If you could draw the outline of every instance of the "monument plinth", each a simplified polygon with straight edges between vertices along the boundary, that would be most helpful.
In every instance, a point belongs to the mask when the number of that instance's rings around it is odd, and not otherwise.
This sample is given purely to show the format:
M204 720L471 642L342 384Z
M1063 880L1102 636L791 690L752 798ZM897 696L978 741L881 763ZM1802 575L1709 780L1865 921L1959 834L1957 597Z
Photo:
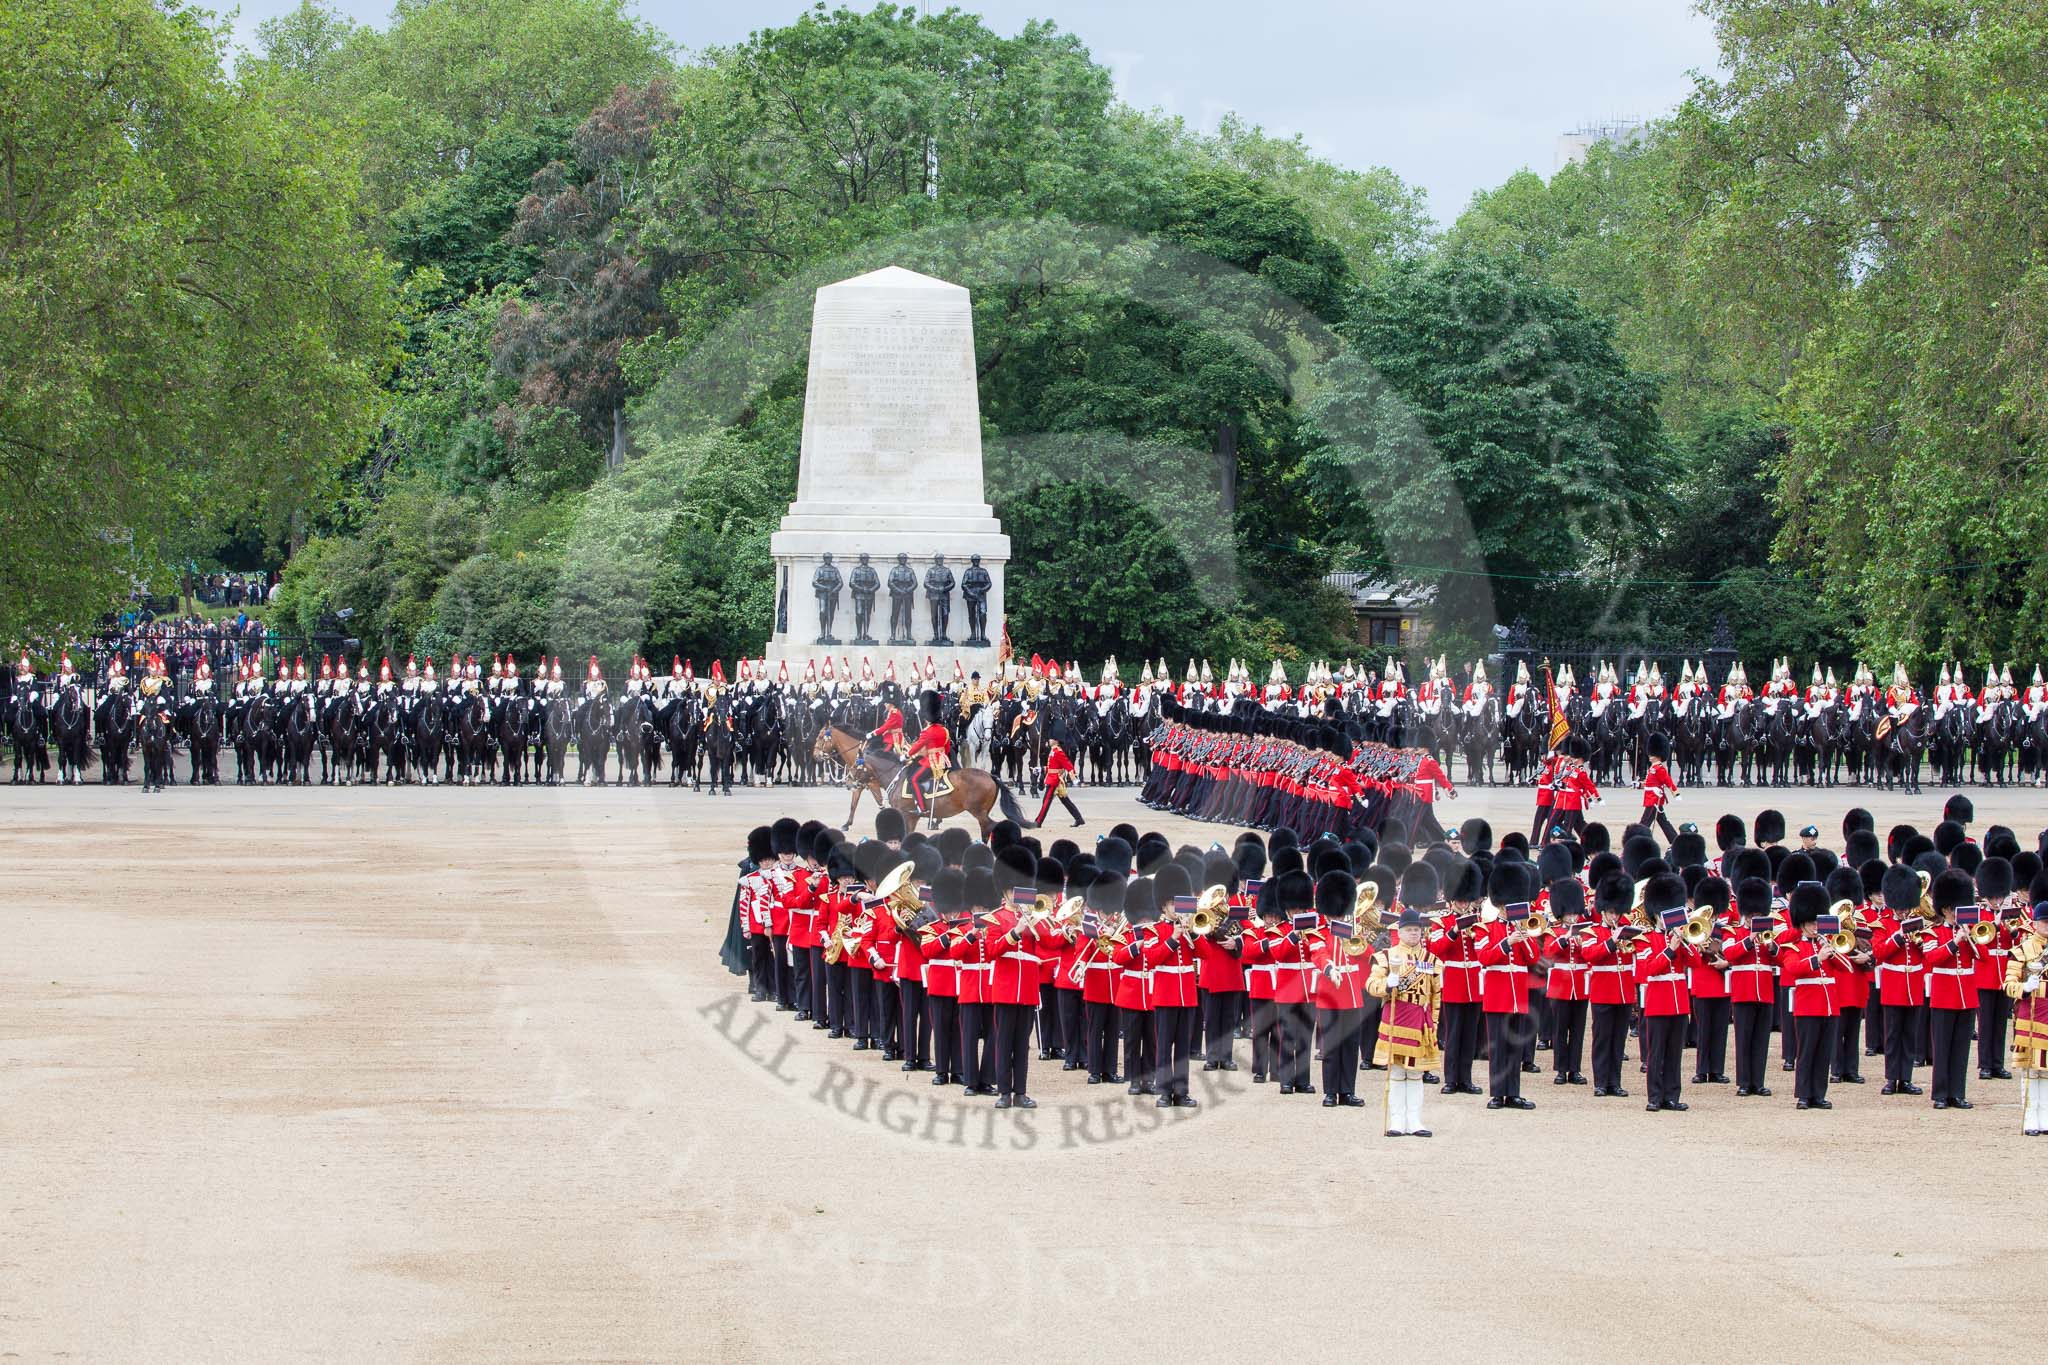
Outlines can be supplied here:
M909 663L931 658L950 679L954 662L993 677L1003 622L1002 589L1010 544L984 495L971 301L965 288L895 266L819 288L814 306L797 496L770 542L776 568L777 613L765 656L772 663L787 661L796 677L806 660L871 660L877 677L893 659L902 678Z

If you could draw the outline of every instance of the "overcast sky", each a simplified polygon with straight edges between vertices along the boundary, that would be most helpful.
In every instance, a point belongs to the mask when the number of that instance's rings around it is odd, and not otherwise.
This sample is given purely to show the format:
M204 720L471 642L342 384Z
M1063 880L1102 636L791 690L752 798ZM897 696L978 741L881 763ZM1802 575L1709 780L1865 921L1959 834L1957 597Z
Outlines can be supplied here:
M1426 190L1439 220L1453 219L1475 190L1492 186L1523 167L1551 174L1559 134L1588 121L1658 116L1690 90L1689 71L1712 69L1715 54L1710 27L1687 0L1442 0L1422 4L1356 0L986 0L962 5L1011 34L1031 18L1047 18L1078 35L1115 76L1120 95L1135 105L1159 108L1207 128L1230 109L1276 133L1299 134L1317 151L1348 166L1384 165ZM736 42L755 29L786 23L803 10L802 0L637 0L638 13L684 49ZM294 8L298 0L242 0L238 31L246 40L260 19ZM383 24L389 0L340 0L339 8L360 20Z

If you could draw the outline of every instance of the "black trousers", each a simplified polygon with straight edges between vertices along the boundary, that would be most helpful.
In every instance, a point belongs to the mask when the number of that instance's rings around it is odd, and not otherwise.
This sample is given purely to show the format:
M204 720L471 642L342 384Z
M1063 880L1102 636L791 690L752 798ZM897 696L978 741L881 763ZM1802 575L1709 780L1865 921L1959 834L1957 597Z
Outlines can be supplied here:
M1373 1049L1365 1045L1377 1039L1383 1014L1383 1001L1367 996L1360 1014L1358 1029L1359 1039L1359 1068L1364 1071L1379 1069L1372 1059Z
M1908 1084L1912 1082L1916 1055L1915 1044L1920 1024L1927 1011L1925 1004L1915 1006L1897 1005L1880 1005L1883 1029L1883 1049L1885 1060L1885 1078L1888 1083Z
M1795 1097L1810 1104L1826 1098L1829 1077L1828 1067L1833 1055L1839 1024L1838 1016L1806 1016L1793 1018L1794 1032L1797 1040L1795 1068Z
M961 1075L961 1045L958 1000L956 996L933 993L927 991L927 1011L931 1020L933 1045L933 1066L938 1079L949 1081L958 1080Z
M1530 838L1533 846L1540 847L1546 841L1554 810L1552 803L1544 802L1537 805Z
M1088 1055L1083 992L1077 988L1060 988L1055 990L1055 1004L1059 1019L1059 1033L1062 1043L1063 1061L1076 1068L1087 1065Z
M1220 1066L1232 1060L1234 1031L1242 1010L1243 991L1207 992L1204 997L1205 1065Z
M876 976L873 980L873 1001L874 1007L872 1019L873 1041L876 1046L892 1051L898 1046L900 1021L897 982Z
M1589 1006L1586 1000L1553 1000L1550 1005L1552 1014L1552 1045L1554 1073L1567 1076L1581 1074Z
M848 993L849 997L848 1032L859 1042L872 1044L875 1030L875 987L871 971L848 966Z
M1140 1093L1155 1093L1157 1086L1150 1011L1118 1007L1119 1025L1122 1038L1125 1076L1131 1084L1140 1087Z
M991 1006L984 1002L963 1001L958 1005L962 1081L970 1091L993 1085L993 1064L989 1042L991 1026Z
M906 979L897 983L901 1024L902 1049L906 1060L917 1066L928 1066L930 1062L930 1023L925 1010L926 996L922 982Z
M824 953L822 945L804 949L805 962L800 999L800 1009L810 1012L814 1022L827 1022L829 1014L829 971L823 959Z
M1061 1051L1063 1046L1062 1020L1058 1006L1058 989L1050 983L1041 983L1039 990L1038 1015L1037 1022L1041 1053L1053 1053Z
M1878 1055L1885 1050L1885 1036L1884 1012L1877 988L1873 985L1870 1002L1865 1011L1865 1047L1868 1055Z
M784 1009L794 1009L794 973L791 965L789 943L786 934L772 935L775 993L778 1007Z
M1969 1009L1930 1008L1930 1057L1932 1065L1931 1099L1936 1102L1955 1102L1966 1098L1966 1083L1969 1060L1970 1031L1974 1016Z
M1840 1012L1835 1049L1830 1068L1832 1077L1838 1081L1860 1077L1862 1025L1864 1009L1857 1007L1845 1007Z
M1472 1086L1472 1069L1484 1023L1483 1007L1477 1002L1446 1003L1442 1006L1440 1027L1445 1069L1444 1082L1463 1089Z
M1179 1098L1189 1098L1190 1063L1197 1015L1197 1006L1155 1006L1151 1012L1160 1089L1163 1095Z
M1524 1014L1486 1013L1486 1020L1489 1054L1489 1092L1492 1098L1506 1099L1519 1097L1521 1093L1521 1059L1525 1042L1534 1035L1530 1016Z
M1553 826L1563 829L1565 839L1575 839L1584 831L1585 823L1583 807L1574 809L1553 810L1550 819Z
M843 1036L850 1031L852 1024L852 998L851 985L852 969L843 961L827 965L830 999L829 1016L833 1036Z
M1118 1010L1111 1002L1084 1002L1086 1037L1086 1063L1090 1077L1106 1081L1116 1075L1116 1035Z
M1269 998L1255 998L1250 1000L1249 1026L1253 1045L1253 1069L1255 1077L1279 1079L1279 1016L1277 1002Z
M1639 821L1646 828L1654 822L1664 835L1668 843L1676 840L1677 832L1669 820L1662 805L1654 805L1646 803Z
M1731 1009L1734 1037L1735 1061L1735 1083L1738 1089L1752 1091L1767 1088L1764 1078L1768 1062L1772 1015L1776 1007L1772 1002L1733 1002Z
M1309 1090L1311 1086L1311 1060L1314 1046L1313 1029L1313 1006L1307 1002L1282 1002L1279 1006L1282 1028L1282 1055L1280 1059L1282 1084L1291 1084L1298 1090Z
M1663 1106L1678 1103L1682 1098L1680 1071L1683 1058L1686 1015L1650 1015L1646 1014L1641 1021L1642 1050L1645 1072L1647 1103Z
M2006 1036L2012 1002L2001 989L1981 989L1977 1018L1977 1065L1980 1072L1995 1073L2007 1067L2008 1058Z
M1620 1090L1629 1016L1629 1005L1594 1003L1591 1007L1592 1083L1596 1089L1608 1091Z
M1016 1097L1028 1094L1028 1071L1036 1006L1000 1003L993 1006L995 1033L993 1061L994 1083L999 1095Z
M807 947L799 947L792 944L788 949L791 962L791 1001L798 1012L812 1012L813 1008L811 985L811 957L813 950Z
M757 1001L765 999L775 991L775 966L772 939L768 934L758 932L749 935L747 940L749 951L749 989L751 998Z
M1361 1046L1363 1009L1317 1008L1318 1035L1322 1057L1322 1091L1325 1096L1351 1097L1356 1095Z
M1727 1051L1731 1006L1730 1000L1727 996L1705 998L1694 996L1692 1003L1693 1044L1695 1049L1694 1079L1727 1076Z

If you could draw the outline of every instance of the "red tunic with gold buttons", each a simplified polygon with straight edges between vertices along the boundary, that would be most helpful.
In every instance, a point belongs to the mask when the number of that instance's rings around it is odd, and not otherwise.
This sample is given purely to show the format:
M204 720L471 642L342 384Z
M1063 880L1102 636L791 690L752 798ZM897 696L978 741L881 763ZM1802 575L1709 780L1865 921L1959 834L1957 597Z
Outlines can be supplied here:
M1508 943L1512 929L1503 919L1479 926L1476 956L1480 965L1482 1005L1485 1013L1528 1013L1531 973L1538 960L1536 943L1526 940Z
M1981 952L1966 934L1955 926L1944 924L1933 928L1925 954L1925 960L1929 973L1929 1004L1931 1008L1974 1010L1978 1004L1978 989L1975 981L1977 960Z
M1149 926L1141 947L1141 954L1146 968L1151 974L1151 1004L1155 1007L1192 1007L1198 1003L1196 953L1192 936L1183 930L1162 921Z

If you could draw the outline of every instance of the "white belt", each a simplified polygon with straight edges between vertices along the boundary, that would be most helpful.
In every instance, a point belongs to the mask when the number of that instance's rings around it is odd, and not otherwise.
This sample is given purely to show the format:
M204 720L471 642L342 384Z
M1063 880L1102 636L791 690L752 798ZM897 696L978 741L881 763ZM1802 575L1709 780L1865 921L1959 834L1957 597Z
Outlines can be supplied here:
M1793 987L1818 986L1832 986L1836 980L1831 976L1817 977L1801 978L1792 983Z
M960 965L960 970L983 972L992 972L994 963L966 963Z
M1887 971L1911 974L1923 970L1919 967L1909 964L1879 963L1876 967L1877 972L1882 973Z
M1025 952L1012 950L1004 952L1001 956L1005 959L1025 961L1039 966L1044 960L1040 956Z
M1660 982L1682 982L1688 980L1687 973L1680 972L1653 975L1645 979L1645 984Z
M1095 960L1082 964L1086 970L1110 970L1113 964L1100 960Z
M1621 974L1629 971L1629 968L1619 965L1589 965L1589 971L1596 973Z
M1976 968L1972 967L1964 967L1962 968L1928 968L1929 973L1937 975L1947 975L1961 977L1974 976Z
M1156 974L1179 974L1192 973L1197 969L1191 965L1163 965L1151 969Z
M1485 965L1480 968L1482 976L1488 973L1511 973L1526 974L1529 968L1518 965Z
M1580 963L1555 963L1548 969L1553 972L1562 971L1583 971L1592 969L1590 964Z
M1473 959L1457 959L1455 960L1445 960L1442 965L1446 968L1472 968L1480 965Z
M1739 964L1728 964L1726 970L1732 972L1740 971L1745 972L1770 972L1774 970L1773 965L1765 963L1743 963Z

